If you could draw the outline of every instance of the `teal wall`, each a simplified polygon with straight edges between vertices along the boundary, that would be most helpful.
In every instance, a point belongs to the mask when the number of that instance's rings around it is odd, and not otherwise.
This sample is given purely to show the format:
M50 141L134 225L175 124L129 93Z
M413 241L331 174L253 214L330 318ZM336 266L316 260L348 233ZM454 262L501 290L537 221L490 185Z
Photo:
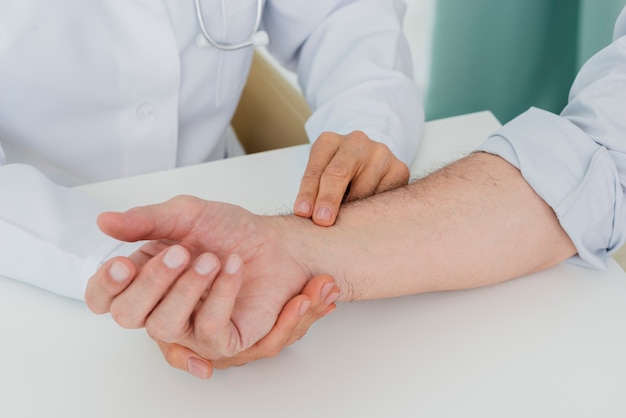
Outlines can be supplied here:
M532 106L538 107L558 113L566 103L568 92L576 73L584 61L611 41L615 21L626 0L437 0L430 79L425 106L427 120L490 109L503 124Z

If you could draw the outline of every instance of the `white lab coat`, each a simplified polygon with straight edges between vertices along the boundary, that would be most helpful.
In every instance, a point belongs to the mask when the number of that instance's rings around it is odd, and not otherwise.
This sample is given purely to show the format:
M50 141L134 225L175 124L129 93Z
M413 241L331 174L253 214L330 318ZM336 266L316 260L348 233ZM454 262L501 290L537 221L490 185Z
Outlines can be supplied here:
M223 139L247 76L253 50L221 51L197 41L200 31L192 1L172 0L94 1L68 0L0 0L0 276L15 278L70 297L81 298L88 278L119 244L97 230L94 219L104 208L67 186L139 174L224 158L227 144ZM262 24L270 38L269 49L279 60L297 71L304 94L315 112L305 127L312 141L324 130L346 133L359 128L386 145L407 164L416 152L422 124L422 107L419 93L412 81L410 51L400 26L405 5L399 0L266 0ZM257 0L203 0L206 28L219 41L233 42L248 38L254 23Z

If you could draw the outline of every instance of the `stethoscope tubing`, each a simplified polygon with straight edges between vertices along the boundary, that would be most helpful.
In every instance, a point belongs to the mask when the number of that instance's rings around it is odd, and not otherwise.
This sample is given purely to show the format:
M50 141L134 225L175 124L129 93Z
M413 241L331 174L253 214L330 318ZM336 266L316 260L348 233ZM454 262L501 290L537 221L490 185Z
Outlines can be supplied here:
M263 6L263 0L257 0L257 8L255 22L252 32L245 41L234 43L229 43L216 41L209 33L204 21L200 0L194 0L195 2L196 15L201 31L202 35L212 46L221 50L228 51L236 50L254 46L262 45L267 43L267 33L259 31L262 16Z

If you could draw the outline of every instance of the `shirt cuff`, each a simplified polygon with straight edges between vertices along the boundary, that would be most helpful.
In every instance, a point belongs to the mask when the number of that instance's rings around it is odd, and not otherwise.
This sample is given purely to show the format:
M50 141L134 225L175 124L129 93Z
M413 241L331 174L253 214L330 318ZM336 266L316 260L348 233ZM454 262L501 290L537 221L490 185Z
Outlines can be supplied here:
M570 262L596 268L605 268L607 255L619 248L624 241L623 224L622 192L616 165L607 149L597 143L584 132L566 118L538 109L532 108L504 126L488 138L477 150L500 156L519 169L524 178L534 190L554 211L560 223L576 247L578 254Z

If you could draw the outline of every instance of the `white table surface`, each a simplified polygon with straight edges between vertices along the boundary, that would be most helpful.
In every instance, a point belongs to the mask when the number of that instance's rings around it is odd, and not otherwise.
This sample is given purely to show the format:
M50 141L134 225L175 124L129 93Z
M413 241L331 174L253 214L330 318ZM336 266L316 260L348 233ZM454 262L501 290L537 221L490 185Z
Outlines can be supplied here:
M168 366L144 331L119 329L108 315L94 316L82 303L62 298L8 279L0 279L0 329L2 333L2 355L0 359L0 417L569 417L625 417L626 409L626 275L613 260L605 273L566 265L492 287L463 291L428 294L363 303L341 304L338 310L315 325L305 338L276 357L218 373L209 381L201 381ZM192 193L205 198L228 201L265 214L291 207L307 155L307 145L167 172L87 186L81 188L117 209L164 200L178 193ZM419 173L470 150L499 124L488 112L428 123L421 156L411 167Z

